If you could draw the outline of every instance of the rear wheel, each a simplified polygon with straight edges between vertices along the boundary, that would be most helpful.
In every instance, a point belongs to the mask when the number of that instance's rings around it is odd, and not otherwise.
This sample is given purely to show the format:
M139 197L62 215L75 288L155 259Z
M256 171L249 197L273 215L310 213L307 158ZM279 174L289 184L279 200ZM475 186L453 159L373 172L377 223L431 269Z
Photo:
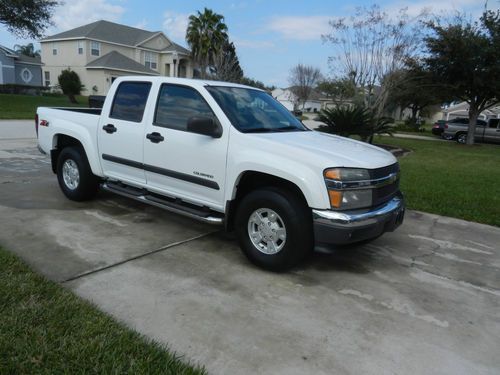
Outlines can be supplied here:
M57 163L57 174L59 185L65 196L71 200L78 201L83 201L94 197L98 190L99 182L99 178L92 173L86 154L82 147L66 147L60 152Z
M284 271L296 265L311 253L313 248L313 241L312 222L310 210L304 202L293 193L286 190L269 187L254 191L245 196L238 207L235 219L235 229L238 241L244 253L250 261L262 268L274 271Z
M442 137L443 139L448 140L453 140L454 136L449 134L444 134L443 132Z

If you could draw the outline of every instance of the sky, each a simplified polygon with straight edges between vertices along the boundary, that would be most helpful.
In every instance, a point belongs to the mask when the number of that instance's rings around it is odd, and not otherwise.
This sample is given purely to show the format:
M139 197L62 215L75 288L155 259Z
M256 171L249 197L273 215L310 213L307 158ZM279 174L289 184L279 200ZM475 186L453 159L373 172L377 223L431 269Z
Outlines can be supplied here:
M333 74L327 60L333 54L333 47L327 43L323 42L321 36L330 32L329 21L352 15L358 6L371 6L373 2L365 0L337 1L327 0L309 0L305 1L285 0L209 1L177 0L159 1L151 0L65 0L63 5L57 7L53 16L54 26L49 28L45 34L50 35L102 19L152 31L162 31L173 41L186 47L185 32L189 16L206 7L224 16L228 29L230 39L236 46L240 62L246 76L279 87L288 87L290 69L299 63L315 66L327 77ZM474 17L479 17L486 4L481 0L415 0L411 1L385 0L377 2L383 10L390 14L396 14L400 8L408 8L408 14L416 15L423 9L428 9L434 12L464 12ZM37 41L17 39L0 24L0 44L11 48L16 44L24 44ZM500 0L488 1L488 8L495 9L500 6Z

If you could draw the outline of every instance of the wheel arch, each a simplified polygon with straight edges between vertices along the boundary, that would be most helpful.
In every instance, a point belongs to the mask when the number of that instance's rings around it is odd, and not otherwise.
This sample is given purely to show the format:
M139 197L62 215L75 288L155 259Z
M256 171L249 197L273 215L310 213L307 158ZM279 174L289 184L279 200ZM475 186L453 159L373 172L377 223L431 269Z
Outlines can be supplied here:
M269 187L273 187L286 190L294 194L308 207L308 203L306 197L298 185L287 179L258 171L248 170L240 173L234 185L234 189L232 199L227 201L226 205L225 222L226 230L231 231L234 227L234 221L235 213L242 198L246 196L250 192L260 188Z
M96 160L92 157L92 153L89 153L89 150L84 143L74 136L63 133L57 133L53 135L52 143L52 147L50 153L51 159L51 163L52 171L56 174L57 164L57 160L61 151L66 147L81 147L83 150L91 168L93 174L98 175L102 175L100 166Z

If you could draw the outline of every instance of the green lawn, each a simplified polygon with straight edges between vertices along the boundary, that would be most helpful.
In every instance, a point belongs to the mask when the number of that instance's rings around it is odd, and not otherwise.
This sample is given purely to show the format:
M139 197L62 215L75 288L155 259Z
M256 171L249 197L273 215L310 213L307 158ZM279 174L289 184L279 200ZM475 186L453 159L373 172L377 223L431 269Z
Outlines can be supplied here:
M45 96L18 95L10 94L0 94L0 119L34 119L36 108L40 106L59 107L70 107L75 106L84 107L88 107L88 97L84 96L77 96L78 104L72 104L66 96L57 97Z
M402 173L401 188L407 199L407 206L412 209L493 225L500 226L500 146L483 144L471 146L460 145L455 142L438 142L385 137L376 137L375 143L395 145L412 150L412 153L400 159Z
M80 299L64 288L53 282L48 281L30 270L25 264L0 247L0 374L126 374L204 374L204 370L185 363L165 348L128 329L88 303Z

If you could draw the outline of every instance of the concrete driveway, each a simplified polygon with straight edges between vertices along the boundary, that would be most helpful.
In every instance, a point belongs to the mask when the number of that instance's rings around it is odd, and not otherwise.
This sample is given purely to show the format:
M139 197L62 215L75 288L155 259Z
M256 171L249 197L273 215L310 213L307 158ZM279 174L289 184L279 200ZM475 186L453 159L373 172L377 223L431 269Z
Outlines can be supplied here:
M40 272L64 285L134 329L170 346L185 358L204 364L211 373L335 374L499 374L500 367L500 229L438 216L409 211L404 225L397 231L386 235L369 244L341 249L330 255L316 254L307 264L287 274L271 274L252 267L241 254L235 242L212 227L116 196L102 193L91 203L75 203L64 198L50 169L49 160L37 152L31 122L0 123L0 244L19 255Z

